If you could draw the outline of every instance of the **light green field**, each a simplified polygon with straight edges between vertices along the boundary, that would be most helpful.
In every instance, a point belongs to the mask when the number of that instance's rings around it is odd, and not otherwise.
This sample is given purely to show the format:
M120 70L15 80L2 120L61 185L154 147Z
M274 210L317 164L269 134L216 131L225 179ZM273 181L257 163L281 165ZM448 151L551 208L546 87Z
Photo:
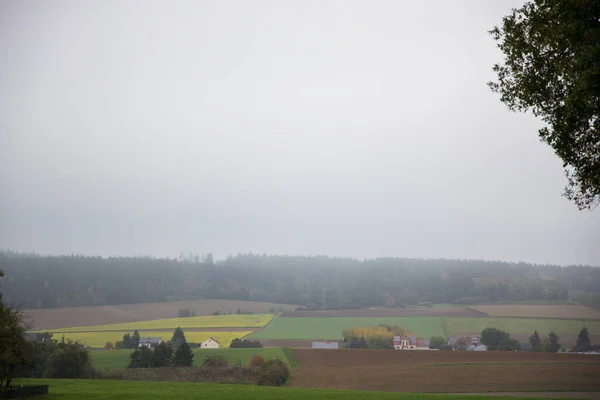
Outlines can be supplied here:
M114 331L126 331L156 329L174 329L179 326L183 329L190 328L261 328L268 324L276 314L240 314L237 315L203 316L195 317L162 319L118 324L98 325L75 327L63 328L43 331L54 333L81 332Z
M307 340L316 339L339 340L342 335L342 330L355 327L384 324L401 326L406 328L413 334L428 338L432 336L443 336L440 317L333 317L329 318L317 317L286 318L282 317L274 321L274 323L264 330L251 334L248 338L255 339L303 339Z
M541 318L537 319L533 318L512 318L486 317L478 318L448 317L446 320L449 326L450 332L480 332L487 327L492 327L500 329L513 334L531 333L536 330L541 333L547 334L551 331L565 335L574 335L578 334L581 328L586 326L591 334L600 334L600 321L556 319Z
M259 354L266 360L276 358L290 365L288 358L283 350L278 348L270 348L214 349L202 349L194 348L195 361L194 365L201 366L206 356L223 355L230 365L239 363L244 366L248 365L252 357ZM91 350L90 355L95 368L102 371L108 371L122 369L127 367L132 350Z
M442 326L442 317L397 317L393 318L351 317L314 317L290 318L280 317L272 325L260 331L252 333L248 338L255 339L288 339L311 340L319 339L334 340L340 340L343 329L361 326L384 324L401 326L407 328L411 333L424 338L428 338L432 336L445 336ZM487 327L494 327L515 334L531 333L535 330L546 334L553 331L561 335L577 335L583 326L587 327L590 333L596 335L600 334L600 321L538 318L512 318L490 317L445 317L450 333L478 333Z
M141 399L164 400L234 399L255 400L277 400L281 399L292 400L325 399L342 400L456 400L465 397L460 395L448 394L403 393L363 391L353 391L314 389L302 389L283 387L272 387L245 385L214 384L179 382L131 381L86 380L21 379L14 383L35 384L50 384L49 395L44 399L55 400L78 400L82 399L101 400L134 400ZM468 400L489 400L489 396L474 396L468 395ZM524 398L512 397L494 397L495 400L521 400Z
M65 340L69 339L93 348L104 348L107 341L114 343L122 339L126 333L132 334L132 331L108 331L106 332L80 332L64 333ZM185 331L186 340L191 343L200 343L212 337L214 339L219 342L222 347L228 347L233 339L238 338L242 338L253 332L251 331ZM157 331L144 331L139 331L141 337L147 336L156 337L160 337L163 341L167 341L171 339L173 334L173 330ZM59 340L62 338L62 334L54 334L53 337Z

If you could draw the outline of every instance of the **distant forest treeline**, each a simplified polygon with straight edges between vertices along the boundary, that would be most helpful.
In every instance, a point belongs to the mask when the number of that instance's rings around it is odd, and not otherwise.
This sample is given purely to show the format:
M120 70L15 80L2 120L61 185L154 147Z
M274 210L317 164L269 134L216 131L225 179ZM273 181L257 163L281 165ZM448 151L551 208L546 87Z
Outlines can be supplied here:
M566 301L570 298L591 304L597 301L600 290L600 268L585 266L561 267L557 266L470 260L417 259L383 258L362 261L346 258L286 256L242 254L217 263L212 262L212 256L200 261L198 257L188 259L110 258L75 256L44 256L0 251L0 269L6 273L2 283L3 294L6 300L21 304L26 308L44 308L149 302L189 298L231 299L296 304L311 308L351 308L377 306L403 306L428 302L437 303L466 303L504 301Z

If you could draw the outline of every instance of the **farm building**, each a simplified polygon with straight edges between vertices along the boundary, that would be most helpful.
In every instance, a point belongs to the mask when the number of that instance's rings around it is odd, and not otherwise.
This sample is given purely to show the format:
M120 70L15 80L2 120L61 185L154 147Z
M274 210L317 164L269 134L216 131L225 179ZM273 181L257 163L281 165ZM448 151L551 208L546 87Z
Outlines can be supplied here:
M479 338L475 337L468 337L464 338L467 339L470 343L470 345L466 347L467 352L468 351L487 351L487 347L484 345L480 343ZM459 341L459 340L464 339L454 336L452 336L448 338L448 344L455 348Z
M139 348L143 347L154 348L163 341L161 339L160 337L141 337L138 346Z
M402 337L398 336L394 336L393 342L395 350L429 350L430 341L426 339L419 338L415 336L406 336Z
M324 342L312 342L312 348L317 349L338 349L339 347L339 343L337 342L328 341Z
M211 337L211 338L208 339L201 343L200 347L203 348L220 348L220 343Z

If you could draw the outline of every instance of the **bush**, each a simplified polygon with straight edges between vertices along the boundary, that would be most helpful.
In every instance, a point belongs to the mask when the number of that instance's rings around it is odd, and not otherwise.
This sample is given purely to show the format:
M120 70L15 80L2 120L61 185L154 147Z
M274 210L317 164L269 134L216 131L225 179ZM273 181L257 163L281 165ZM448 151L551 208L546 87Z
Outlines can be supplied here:
M264 358L260 355L256 354L258 355L253 356L249 364L250 367L258 368L262 367L265 362Z
M107 341L104 347L104 349L108 350L113 349L115 348L114 344L112 342L108 341Z
M178 317L180 318L184 318L191 317L191 311L188 309L179 309L178 313Z
M224 368L229 366L228 362L223 355L216 355L214 356L206 356L205 361L204 359L203 366L204 366L208 368Z
M441 346L447 343L445 338L440 336L432 336L430 339L430 344L429 348L432 349L440 349Z
M260 368L259 379L259 385L270 386L281 386L285 384L289 379L290 375L289 369L286 364L281 361L277 359L272 359L263 364L264 365Z
M46 378L90 378L94 377L94 371L89 354L79 343L62 343L57 345L56 349L51 353L48 359L46 370L44 374Z
M247 339L240 340L239 338L235 338L230 344L230 348L262 348L263 346L261 342L260 341L256 341L246 340Z
M442 351L449 351L453 350L452 346L448 344L442 344L441 346L440 344L439 350Z

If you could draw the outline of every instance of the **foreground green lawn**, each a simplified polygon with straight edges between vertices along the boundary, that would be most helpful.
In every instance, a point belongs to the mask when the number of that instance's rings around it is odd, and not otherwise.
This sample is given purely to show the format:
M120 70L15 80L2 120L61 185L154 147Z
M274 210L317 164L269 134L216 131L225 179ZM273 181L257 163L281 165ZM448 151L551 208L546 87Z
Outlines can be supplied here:
M195 361L195 365L201 366L206 356L223 355L231 365L238 363L246 367L254 355L260 354L265 360L277 358L289 365L290 364L284 352L278 348L267 348L231 349L228 348L224 349L194 349ZM90 354L94 366L97 370L104 371L116 370L126 368L129 362L129 357L133 350L90 350Z
M45 398L50 400L113 399L134 400L138 399L167 400L179 399L183 400L202 399L216 399L273 400L285 398L286 400L313 399L366 400L386 400L390 399L407 400L455 400L461 398L465 398L473 400L491 400L489 396L465 396L441 394L399 393L360 391L352 391L309 389L301 389L282 387L265 387L259 386L193 383L141 381L78 380L24 379L15 383L38 384L50 384L50 394ZM512 397L493 397L494 400L517 400L522 398Z

